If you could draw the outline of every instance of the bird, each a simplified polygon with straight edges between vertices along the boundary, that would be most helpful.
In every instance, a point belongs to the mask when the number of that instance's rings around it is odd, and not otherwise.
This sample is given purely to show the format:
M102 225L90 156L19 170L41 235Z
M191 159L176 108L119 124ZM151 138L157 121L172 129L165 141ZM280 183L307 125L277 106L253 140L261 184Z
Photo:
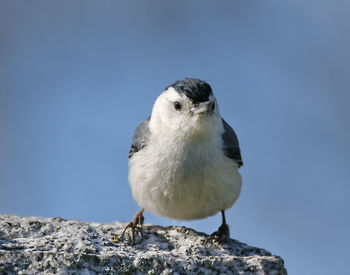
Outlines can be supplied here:
M176 220L192 220L203 219L221 212L222 218L222 223L218 230L209 236L210 240L221 243L229 240L230 236L229 228L225 216L225 211L233 206L241 193L242 179L238 169L243 165L240 148L237 136L233 129L220 115L218 104L211 87L207 82L196 78L183 78L168 86L159 96L155 102L150 116L137 127L134 133L128 157L129 161L129 173L128 177L131 188L133 198L141 208L122 232L122 237L127 229L131 229L131 236L132 246L134 246L135 232L139 231L142 236L142 227L144 220L143 211L149 211L156 215Z

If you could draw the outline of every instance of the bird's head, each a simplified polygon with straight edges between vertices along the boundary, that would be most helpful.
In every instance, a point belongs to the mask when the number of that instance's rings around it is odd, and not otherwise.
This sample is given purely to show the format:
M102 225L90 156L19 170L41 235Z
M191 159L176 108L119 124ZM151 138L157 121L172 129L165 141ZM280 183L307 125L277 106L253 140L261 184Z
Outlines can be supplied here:
M173 136L192 137L197 137L212 133L214 131L219 131L222 127L221 118L216 100L210 86L205 82L198 79L182 79L167 87L163 93L158 97L154 105L151 117L150 126L151 131L158 134L165 135L169 134Z

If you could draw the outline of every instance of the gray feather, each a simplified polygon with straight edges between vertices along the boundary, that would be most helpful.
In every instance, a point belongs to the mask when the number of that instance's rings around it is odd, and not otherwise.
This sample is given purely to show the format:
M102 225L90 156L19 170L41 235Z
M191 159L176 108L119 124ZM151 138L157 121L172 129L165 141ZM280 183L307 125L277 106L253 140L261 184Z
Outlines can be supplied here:
M129 153L128 158L131 158L133 155L134 154L139 151L147 145L149 139L150 133L149 126L150 116L149 118L141 123L136 129L134 133L134 134L131 147Z
M228 123L223 119L222 120L224 128L224 132L222 136L224 145L224 151L226 156L232 159L241 167L243 164L238 139L234 131Z

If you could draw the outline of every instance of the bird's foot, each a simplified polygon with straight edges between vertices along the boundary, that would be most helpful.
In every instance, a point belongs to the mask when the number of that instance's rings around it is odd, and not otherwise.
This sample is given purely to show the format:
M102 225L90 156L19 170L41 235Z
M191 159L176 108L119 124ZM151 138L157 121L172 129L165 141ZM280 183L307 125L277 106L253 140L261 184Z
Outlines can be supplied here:
M218 230L212 233L204 242L204 244L210 243L215 244L222 244L227 242L230 238L229 228L227 224L225 223L221 225Z
M127 229L130 229L131 233L131 235L129 234L131 240L132 246L133 248L135 244L135 232L138 232L141 236L142 240L143 238L142 226L144 221L144 217L143 215L144 209L142 209L136 213L133 219L124 229L122 233L120 238L122 239Z

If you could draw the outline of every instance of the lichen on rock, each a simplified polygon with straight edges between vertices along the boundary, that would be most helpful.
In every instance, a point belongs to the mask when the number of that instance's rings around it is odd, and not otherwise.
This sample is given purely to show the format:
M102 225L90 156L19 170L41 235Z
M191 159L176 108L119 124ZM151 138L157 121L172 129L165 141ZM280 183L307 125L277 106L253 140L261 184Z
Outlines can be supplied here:
M272 255L266 250L250 246L232 239L224 245L202 244L208 235L184 227L172 226L167 227L148 225L144 226L144 240L136 242L135 248L131 247L130 243L127 239L123 240L113 241L114 234L120 235L126 224L118 222L109 224L105 224L77 221L60 218L52 218L22 217L10 215L0 215L0 274L45 274L135 274L272 274L276 275L287 274L282 258Z

